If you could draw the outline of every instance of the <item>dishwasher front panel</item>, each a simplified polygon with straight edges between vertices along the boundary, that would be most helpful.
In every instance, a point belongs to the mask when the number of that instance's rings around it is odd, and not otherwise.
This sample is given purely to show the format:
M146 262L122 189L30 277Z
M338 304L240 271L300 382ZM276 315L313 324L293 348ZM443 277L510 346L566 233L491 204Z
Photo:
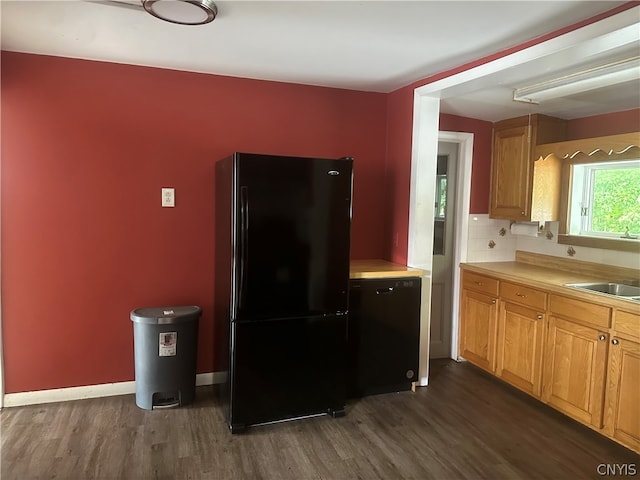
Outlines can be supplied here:
M350 397L356 397L411 389L412 383L418 380L420 321L421 278L359 279L350 281L348 342L349 356L348 392Z

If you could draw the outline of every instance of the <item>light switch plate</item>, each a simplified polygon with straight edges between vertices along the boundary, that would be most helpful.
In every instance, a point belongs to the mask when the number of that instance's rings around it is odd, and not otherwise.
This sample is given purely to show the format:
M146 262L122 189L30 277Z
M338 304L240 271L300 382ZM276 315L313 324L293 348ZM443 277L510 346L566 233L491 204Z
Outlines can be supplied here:
M175 189L173 188L162 188L162 195L161 206L164 207L175 207Z

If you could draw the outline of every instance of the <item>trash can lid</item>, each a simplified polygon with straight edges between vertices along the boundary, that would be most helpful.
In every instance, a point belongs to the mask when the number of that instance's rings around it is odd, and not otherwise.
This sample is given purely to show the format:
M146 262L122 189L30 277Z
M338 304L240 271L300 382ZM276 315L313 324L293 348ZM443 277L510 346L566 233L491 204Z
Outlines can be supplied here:
M136 323L153 324L169 324L186 322L196 320L200 317L202 311L199 306L170 306L166 307L151 307L139 308L131 311L130 316L131 320Z

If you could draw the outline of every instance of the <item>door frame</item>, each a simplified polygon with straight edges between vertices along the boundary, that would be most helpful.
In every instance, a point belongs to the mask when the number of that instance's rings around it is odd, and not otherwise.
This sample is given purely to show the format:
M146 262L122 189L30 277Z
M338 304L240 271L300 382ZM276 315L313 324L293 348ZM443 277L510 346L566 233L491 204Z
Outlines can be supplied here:
M452 321L448 322L449 348L449 354L448 358L457 359L458 355L458 321L459 304L458 300L460 275L458 265L467 260L468 229L469 219L469 208L473 143L474 137L473 133L439 131L438 143L444 143L455 146L457 150L453 177L449 177L449 182L453 182L454 187L452 220L453 218L452 229L453 233L451 245L452 251L451 262L449 266L451 274L451 287L449 299L450 303L448 311ZM462 167L466 169L461 172ZM430 350L432 346L430 342Z
M409 248L407 265L422 269L424 273L422 280L422 304L421 315L419 376L418 385L425 387L428 383L429 351L431 319L430 307L431 303L433 234L437 149L439 141L458 144L458 163L455 181L456 185L455 204L455 233L453 267L452 309L451 358L458 359L459 270L456 265L466 261L468 237L469 209L473 142L474 137L473 133L459 132L439 131L437 136L428 136L421 141L414 142L415 154L421 161L412 163L411 178L411 197L409 217ZM437 110L436 121L439 114L439 101L435 109L432 101L425 102L427 109L421 113L432 118ZM423 105L422 100L417 98L416 103Z

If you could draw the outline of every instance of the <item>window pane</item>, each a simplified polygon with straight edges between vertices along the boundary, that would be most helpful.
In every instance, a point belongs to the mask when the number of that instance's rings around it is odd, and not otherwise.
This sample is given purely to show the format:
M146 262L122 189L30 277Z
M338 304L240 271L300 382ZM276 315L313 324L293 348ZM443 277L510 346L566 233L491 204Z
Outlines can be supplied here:
M594 170L593 185L593 199L591 225L591 232L614 233L623 233L627 231L637 235L640 231L640 168L632 167Z
M446 208L447 186L447 180L446 176L439 179L439 206L438 217L446 217Z

